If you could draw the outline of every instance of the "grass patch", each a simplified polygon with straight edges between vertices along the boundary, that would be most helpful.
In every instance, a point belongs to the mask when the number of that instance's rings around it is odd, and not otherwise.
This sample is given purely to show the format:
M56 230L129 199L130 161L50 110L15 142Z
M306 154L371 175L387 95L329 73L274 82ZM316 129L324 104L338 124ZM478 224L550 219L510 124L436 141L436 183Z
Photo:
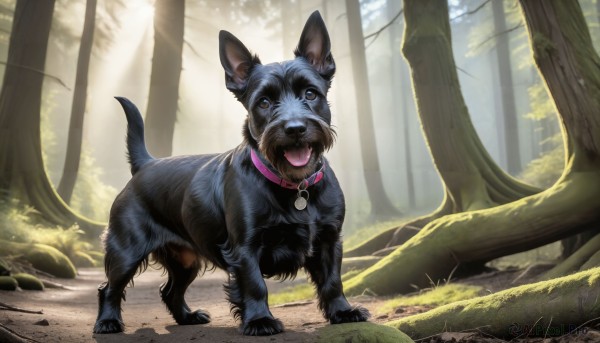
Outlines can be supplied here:
M270 306L283 304L292 302L309 300L316 299L316 294L313 286L308 280L307 283L300 284L293 286L287 287L275 293L269 293L269 304ZM343 282L351 278L361 272L360 270L352 270L342 275L342 280Z
M315 296L315 291L312 285L307 283L288 287L287 287L276 293L270 294L268 300L270 306L299 301L314 299L316 295Z
M400 306L414 306L419 305L440 306L462 300L471 299L486 294L483 288L478 286L468 285L456 283L457 284L451 284L443 285L415 295L409 296L402 296L388 301L378 309L378 313L387 313Z

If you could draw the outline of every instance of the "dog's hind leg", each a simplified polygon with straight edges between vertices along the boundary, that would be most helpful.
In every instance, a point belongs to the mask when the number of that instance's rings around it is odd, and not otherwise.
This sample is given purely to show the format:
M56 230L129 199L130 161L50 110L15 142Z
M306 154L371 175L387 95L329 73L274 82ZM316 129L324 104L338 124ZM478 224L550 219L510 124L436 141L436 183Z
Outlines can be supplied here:
M159 250L154 253L155 257L166 269L168 273L168 281L161 286L161 296L168 309L178 324L183 325L205 324L210 322L210 314L201 310L191 311L184 298L185 293L188 287L197 276L200 268L199 262L196 255L190 249L174 245L170 245L165 248Z
M121 301L125 299L125 288L133 278L138 268L143 262L147 263L147 258L150 252L148 246L139 241L135 242L132 239L128 241L126 246L122 245L123 242L122 237L117 237L109 228L105 238L106 249L105 260L105 269L108 281L100 286L98 290L98 299L99 305L98 316L93 331L95 333L113 333L122 332L124 329L121 313Z

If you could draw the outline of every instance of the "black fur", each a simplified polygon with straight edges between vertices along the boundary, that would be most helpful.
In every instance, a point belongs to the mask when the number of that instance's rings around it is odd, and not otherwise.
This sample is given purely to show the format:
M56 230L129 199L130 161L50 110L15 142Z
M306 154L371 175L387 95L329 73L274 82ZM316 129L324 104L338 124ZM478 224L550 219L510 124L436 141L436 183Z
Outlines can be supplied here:
M283 331L283 324L273 317L268 307L264 277L293 278L300 268L305 268L315 285L323 314L332 324L367 320L368 310L349 305L343 293L340 272L342 249L340 234L345 212L344 197L334 173L322 155L334 142L335 133L330 126L331 115L326 97L335 68L326 27L316 11L307 21L293 60L264 65L234 36L224 30L219 34L221 60L226 76L226 84L248 111L248 117L244 126L244 141L234 149L222 154L174 157L153 159L145 148L142 117L134 104L123 98L117 98L126 113L128 124L127 145L133 178L114 201L104 239L106 253L105 268L108 281L99 288L99 311L94 333L110 333L123 331L121 304L125 288L137 271L146 268L149 254L168 272L168 280L160 289L162 299L178 324L202 324L210 321L209 315L201 310L191 311L184 299L184 293L199 272L211 266L226 270L230 274L225 288L235 317L241 321L240 331L247 335L271 335ZM324 165L324 178L307 189L310 195L307 208L299 211L293 207L298 191L284 188L266 179L254 166L250 157L251 148L257 150L263 161L286 179L297 182L306 178ZM298 148L312 151L304 166L293 166L285 157L286 150Z

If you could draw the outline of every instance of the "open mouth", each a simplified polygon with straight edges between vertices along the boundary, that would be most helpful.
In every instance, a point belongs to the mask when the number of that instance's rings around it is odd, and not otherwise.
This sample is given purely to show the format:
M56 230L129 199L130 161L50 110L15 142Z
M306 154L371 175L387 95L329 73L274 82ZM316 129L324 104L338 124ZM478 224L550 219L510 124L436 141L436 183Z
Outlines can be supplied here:
M309 162L311 158L312 152L312 147L307 144L298 146L288 147L284 149L284 156L291 165L295 167L302 167L306 166Z

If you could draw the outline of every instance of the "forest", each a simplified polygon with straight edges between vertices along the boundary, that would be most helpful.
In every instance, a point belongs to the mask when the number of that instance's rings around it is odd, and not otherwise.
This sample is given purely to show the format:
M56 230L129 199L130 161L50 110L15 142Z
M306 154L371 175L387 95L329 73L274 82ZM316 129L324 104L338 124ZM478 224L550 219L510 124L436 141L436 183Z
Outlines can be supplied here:
M0 0L0 342L91 342L211 340L215 342L505 342L600 341L600 0L48 0ZM98 306L97 286L105 281L103 235L114 200L132 177L126 147L127 122L115 97L126 97L136 103L144 116L146 146L153 157L222 153L239 146L248 112L229 91L219 57L219 30L228 30L266 63L293 59L305 21L318 10L328 29L336 71L328 95L336 143L325 154L339 181L345 200L341 278L345 296L372 312L368 323L329 325L320 312L310 277L301 272L292 280L267 280L269 307L286 325L286 331L271 338L244 337L239 333L222 288L229 275L217 269L197 278L188 290L188 302L211 311L211 324L177 326L156 295L164 277L158 267L137 276L124 304L125 332L113 335L92 334Z

